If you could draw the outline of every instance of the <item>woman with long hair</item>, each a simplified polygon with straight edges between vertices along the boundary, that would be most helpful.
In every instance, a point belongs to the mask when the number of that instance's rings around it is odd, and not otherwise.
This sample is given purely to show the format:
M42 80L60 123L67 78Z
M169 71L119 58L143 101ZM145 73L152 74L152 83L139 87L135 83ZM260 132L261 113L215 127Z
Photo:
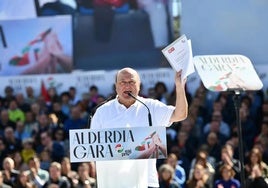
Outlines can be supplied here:
M257 147L253 147L250 152L249 155L249 159L246 165L245 166L246 175L248 179L251 179L252 173L254 170L255 168L256 170L257 166L261 173L261 177L268 183L268 167L266 163L262 161L262 151Z
M213 184L211 177L207 172L205 168L202 164L198 163L196 163L194 168L192 177L187 181L186 187L189 188L212 188L212 182Z

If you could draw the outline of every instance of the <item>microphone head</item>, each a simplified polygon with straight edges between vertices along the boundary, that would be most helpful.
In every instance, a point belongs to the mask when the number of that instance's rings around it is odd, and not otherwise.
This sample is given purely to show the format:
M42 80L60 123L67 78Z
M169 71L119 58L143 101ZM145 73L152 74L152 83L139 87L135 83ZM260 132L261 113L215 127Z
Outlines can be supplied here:
M128 96L132 97L133 99L138 100L137 97L136 97L130 92L128 92Z

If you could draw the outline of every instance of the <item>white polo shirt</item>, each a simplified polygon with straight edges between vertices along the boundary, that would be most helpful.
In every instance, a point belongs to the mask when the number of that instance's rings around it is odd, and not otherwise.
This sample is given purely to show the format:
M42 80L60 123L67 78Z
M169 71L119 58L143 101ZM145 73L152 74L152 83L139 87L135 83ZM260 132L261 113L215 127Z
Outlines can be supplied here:
M148 186L155 187L159 187L158 178L156 167L156 159L139 159L137 160L125 160L103 161L97 161L96 164L98 188L147 188ZM113 128L132 127L149 126L148 119L148 111L144 105L137 101L131 106L127 108L119 103L117 98L106 103L97 109L96 113L95 113L91 122L91 129ZM169 120L175 108L174 106L168 106L161 102L157 100L137 97L147 105L150 110L152 118L152 126L169 126L170 124Z

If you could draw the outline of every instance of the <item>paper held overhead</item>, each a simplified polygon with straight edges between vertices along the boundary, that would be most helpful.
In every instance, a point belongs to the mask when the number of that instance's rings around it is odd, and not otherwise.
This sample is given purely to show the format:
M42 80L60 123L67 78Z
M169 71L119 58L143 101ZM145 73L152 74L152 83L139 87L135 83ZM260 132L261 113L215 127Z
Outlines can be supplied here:
M241 55L206 55L202 56L194 56L194 65L205 87L210 90L215 91L240 90L258 90L262 89L263 85L254 68L249 58L245 56Z
M193 61L192 48L190 39L189 41L185 35L183 35L177 39L162 50L162 52L170 64L172 68L176 71L178 71L182 70L182 79L183 81L186 77L195 72Z

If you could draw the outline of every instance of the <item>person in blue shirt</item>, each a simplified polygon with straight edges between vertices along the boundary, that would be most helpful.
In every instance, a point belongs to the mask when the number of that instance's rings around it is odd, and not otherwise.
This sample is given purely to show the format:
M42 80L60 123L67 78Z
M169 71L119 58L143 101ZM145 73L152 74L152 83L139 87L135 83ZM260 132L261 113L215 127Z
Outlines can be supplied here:
M87 124L87 121L85 119L81 118L81 112L79 106L75 106L71 108L71 117L64 122L64 129L67 137L69 134L69 130L72 129L81 129L86 128Z
M220 168L220 172L222 177L219 179L215 181L214 188L240 188L240 184L239 180L235 179L234 178L235 173L231 166L225 164Z

